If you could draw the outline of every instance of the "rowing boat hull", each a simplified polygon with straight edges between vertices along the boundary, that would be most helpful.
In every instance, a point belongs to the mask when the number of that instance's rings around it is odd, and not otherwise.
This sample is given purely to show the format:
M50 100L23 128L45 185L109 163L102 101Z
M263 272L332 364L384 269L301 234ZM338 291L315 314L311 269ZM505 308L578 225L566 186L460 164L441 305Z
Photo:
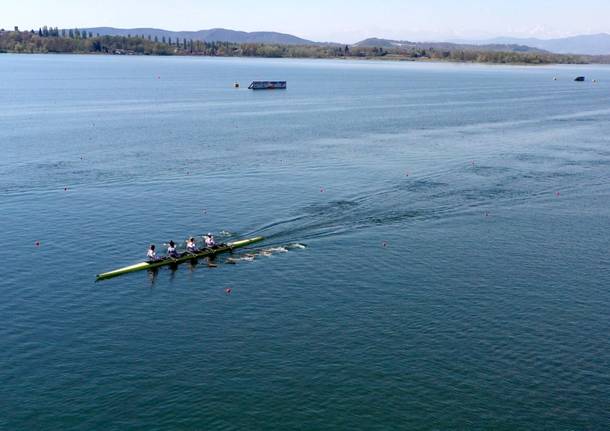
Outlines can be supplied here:
M104 280L135 272L154 269L164 266L175 265L196 259L208 257L223 253L230 252L235 249L241 248L263 241L264 237L256 237L230 243L224 246L219 247L213 250L205 250L199 253L192 255L187 255L177 259L168 259L155 262L143 262L108 272L96 275L96 281Z

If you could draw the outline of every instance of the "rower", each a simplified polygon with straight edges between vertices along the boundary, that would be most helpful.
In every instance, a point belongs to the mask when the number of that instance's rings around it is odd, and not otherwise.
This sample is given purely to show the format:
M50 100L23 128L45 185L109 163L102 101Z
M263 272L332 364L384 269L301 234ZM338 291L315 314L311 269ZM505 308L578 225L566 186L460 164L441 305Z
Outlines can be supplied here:
M173 258L179 258L180 256L177 251L175 243L172 241L170 241L168 245L167 252L168 257Z
M186 249L188 253L190 253L194 254L198 252L199 252L199 250L196 244L195 238L191 237L187 240L186 245Z
M213 235L210 233L209 233L203 237L207 248L214 248L216 245Z
M147 257L150 262L152 262L160 260L156 253L156 247L154 244L150 246L148 251L147 253Z

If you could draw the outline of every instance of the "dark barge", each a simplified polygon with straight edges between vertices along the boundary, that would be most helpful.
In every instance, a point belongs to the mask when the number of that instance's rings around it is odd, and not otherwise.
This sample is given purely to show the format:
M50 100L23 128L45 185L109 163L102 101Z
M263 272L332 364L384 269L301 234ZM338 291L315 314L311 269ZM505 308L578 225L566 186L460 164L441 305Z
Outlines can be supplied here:
M287 89L287 81L253 81L248 88L252 90L268 90L283 89Z

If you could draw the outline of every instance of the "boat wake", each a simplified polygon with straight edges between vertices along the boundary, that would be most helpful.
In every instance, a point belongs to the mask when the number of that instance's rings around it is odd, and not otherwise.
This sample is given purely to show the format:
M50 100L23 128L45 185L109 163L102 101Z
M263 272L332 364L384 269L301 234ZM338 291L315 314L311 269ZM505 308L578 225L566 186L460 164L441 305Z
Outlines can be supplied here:
M234 264L241 262L252 262L260 258L271 257L278 254L284 254L294 250L301 250L307 248L306 245L297 243L279 246L275 246L253 250L249 250L240 254L237 253L229 257L225 261L225 263Z
M597 184L582 184L575 169L560 157L543 165L534 160L524 159L524 154L504 155L501 160L457 161L441 170L433 170L415 175L409 174L361 189L357 194L345 195L339 199L314 202L289 210L281 217L251 231L246 235L261 235L273 242L300 242L350 234L360 230L371 229L382 226L409 228L417 224L451 223L456 218L473 218L503 213L522 205L546 206L553 199L585 186L589 190L593 190ZM516 159L515 163L506 163L508 156Z

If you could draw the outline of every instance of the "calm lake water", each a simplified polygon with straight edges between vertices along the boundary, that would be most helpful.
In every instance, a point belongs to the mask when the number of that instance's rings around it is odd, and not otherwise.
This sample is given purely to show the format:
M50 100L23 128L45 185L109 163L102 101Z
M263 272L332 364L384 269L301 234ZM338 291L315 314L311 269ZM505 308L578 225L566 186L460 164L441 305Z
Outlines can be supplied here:
M0 283L0 430L264 430L387 429L606 430L610 425L610 67L519 67L292 60L1 55L0 60L0 216L4 269ZM236 254L236 266L219 257L217 268L187 265L95 283L95 274L144 260L147 246L210 232L225 241L259 234L269 238L260 247ZM254 92L244 89L252 79L287 79L288 91ZM573 83L578 74L600 82Z

